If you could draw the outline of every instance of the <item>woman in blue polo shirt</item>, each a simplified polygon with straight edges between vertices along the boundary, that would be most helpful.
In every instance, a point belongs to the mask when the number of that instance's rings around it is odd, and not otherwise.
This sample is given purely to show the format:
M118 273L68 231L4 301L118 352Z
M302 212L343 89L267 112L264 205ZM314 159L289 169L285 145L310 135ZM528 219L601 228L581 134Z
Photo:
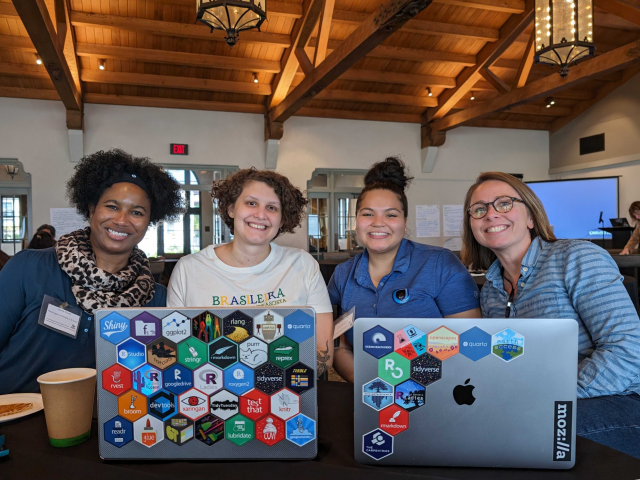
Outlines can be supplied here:
M405 239L408 205L405 189L412 178L407 176L403 162L396 158L392 157L374 165L365 176L365 185L356 202L356 232L359 243L365 247L365 251L337 267L329 283L328 289L332 304L338 305L343 313L355 306L355 317L408 318L434 318L451 317L480 318L478 290L470 274L454 254L443 248L421 244ZM353 383L353 331L349 330L340 338L340 346L335 349L334 367L343 378Z
M89 220L90 226L62 236L54 247L38 250L23 250L11 259L0 272L0 394L40 391L36 378L45 372L72 367L95 367L94 312L101 308L150 306L164 307L166 299L166 288L154 282L146 255L135 246L143 239L150 223L173 217L181 212L183 203L179 184L158 166L143 158L135 158L119 149L85 156L78 164L74 175L67 184L67 194L80 215ZM76 335L69 336L39 324L40 311L51 311L51 305L70 311L77 323Z

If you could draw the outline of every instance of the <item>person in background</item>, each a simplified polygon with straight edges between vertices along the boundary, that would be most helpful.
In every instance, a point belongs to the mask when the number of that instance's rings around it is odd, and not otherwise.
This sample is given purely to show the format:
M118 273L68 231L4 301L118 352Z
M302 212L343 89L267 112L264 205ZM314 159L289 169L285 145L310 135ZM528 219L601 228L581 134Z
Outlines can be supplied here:
M273 240L283 233L291 233L299 226L308 202L301 191L290 183L286 177L271 171L259 171L252 167L237 172L223 180L214 182L211 195L218 203L219 214L234 236L230 243L217 246L211 245L197 253L181 258L175 267L168 286L167 305L171 307L214 306L257 306L283 308L294 306L312 306L316 313L316 337L318 353L318 376L322 375L331 365L333 353L333 327L332 308L318 263L304 250L276 245Z
M407 185L412 179L407 173L403 162L396 158L390 157L379 163L374 164L364 178L365 185L356 202L356 233L359 243L366 250L336 267L328 288L332 304L339 306L342 314L355 306L355 317L428 318L457 317L462 318L480 318L480 313L477 286L467 270L453 253L446 249L417 243L404 238L407 230L408 201L405 192ZM346 380L353 383L353 330L351 329L340 338L340 345L335 351L334 369Z
M624 248L620 254L621 255L629 255L633 250L637 249L640 242L640 201L634 201L629 208L629 213L632 218L636 220L636 226L633 232L629 241Z
M482 317L493 318L574 318L578 326L577 434L639 458L640 457L640 322L633 304L622 283L622 277L614 261L606 251L590 242L578 240L556 240L542 203L528 185L508 174L497 172L487 172L480 175L466 195L464 206L466 213L463 225L464 261L478 269L487 269L486 282L481 292Z
M0 270L2 269L11 258L9 255L4 252L5 251L0 250Z
M54 246L56 242L50 233L46 230L39 230L33 237L28 245L27 249L42 249L49 248Z
M37 233L44 232L48 232L55 241L56 234L56 230L54 226L48 224L44 224L37 228L36 234Z
M146 255L135 246L143 239L150 223L174 218L183 211L183 201L178 183L149 159L133 157L119 149L87 155L76 165L74 175L67 183L67 195L79 213L89 221L90 226L61 237L54 247L38 250L24 250L16 254L0 272L0 394L39 391L37 377L45 372L72 367L95 367L95 311L101 308L128 307L164 307L166 298L166 288L154 282ZM64 303L80 315L77 336L73 338L39 324L39 316L42 308L48 309L51 304L65 308Z

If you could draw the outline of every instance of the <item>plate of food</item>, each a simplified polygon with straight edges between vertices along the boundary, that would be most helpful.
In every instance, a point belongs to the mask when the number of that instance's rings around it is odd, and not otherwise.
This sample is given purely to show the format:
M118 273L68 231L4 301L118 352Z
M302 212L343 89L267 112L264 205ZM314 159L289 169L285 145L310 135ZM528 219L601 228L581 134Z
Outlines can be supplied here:
M18 393L14 394L0 395L0 423L26 416L37 412L43 409L43 403L41 394L35 393Z

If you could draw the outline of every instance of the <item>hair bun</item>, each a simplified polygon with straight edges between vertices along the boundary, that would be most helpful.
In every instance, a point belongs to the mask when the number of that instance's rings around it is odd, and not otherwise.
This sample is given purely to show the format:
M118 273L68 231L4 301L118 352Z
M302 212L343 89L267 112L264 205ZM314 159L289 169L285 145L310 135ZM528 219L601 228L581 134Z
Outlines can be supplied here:
M406 167L403 161L395 157L387 157L384 161L375 163L367 173L364 178L365 187L377 183L394 183L403 190L414 177L407 176Z

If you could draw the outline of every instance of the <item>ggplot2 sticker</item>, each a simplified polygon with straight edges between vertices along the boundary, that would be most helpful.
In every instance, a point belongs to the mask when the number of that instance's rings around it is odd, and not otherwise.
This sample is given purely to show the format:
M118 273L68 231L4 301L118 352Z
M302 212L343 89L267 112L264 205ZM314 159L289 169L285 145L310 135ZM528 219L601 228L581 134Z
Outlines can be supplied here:
M524 337L520 334L509 328L507 328L493 335L492 338L491 347L492 353L507 362L512 360L520 356L524 353Z
M163 318L161 322L162 326L162 336L170 340L176 344L189 337L190 335L190 321L186 316L181 314L178 312L174 312Z

